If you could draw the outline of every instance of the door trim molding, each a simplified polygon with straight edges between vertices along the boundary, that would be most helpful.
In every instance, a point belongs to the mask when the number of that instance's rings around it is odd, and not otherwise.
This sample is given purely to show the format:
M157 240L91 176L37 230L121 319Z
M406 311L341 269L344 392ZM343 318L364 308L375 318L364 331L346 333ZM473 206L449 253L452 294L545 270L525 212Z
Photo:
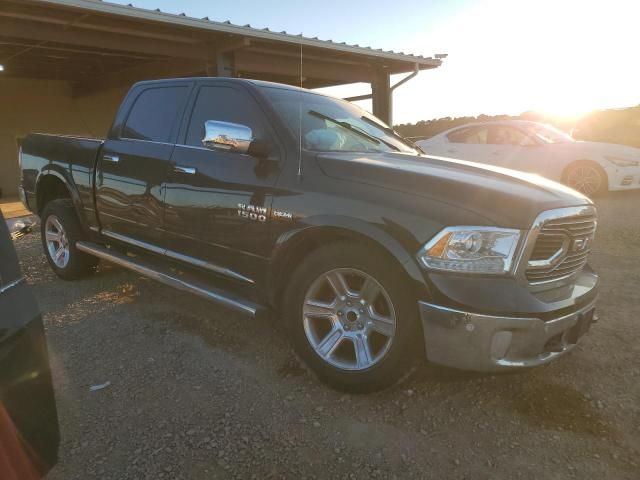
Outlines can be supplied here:
M102 230L102 234L108 237L149 251L161 255L201 268L220 274L224 276L250 284L255 284L254 280L232 270L219 265L163 248L141 241L107 230Z

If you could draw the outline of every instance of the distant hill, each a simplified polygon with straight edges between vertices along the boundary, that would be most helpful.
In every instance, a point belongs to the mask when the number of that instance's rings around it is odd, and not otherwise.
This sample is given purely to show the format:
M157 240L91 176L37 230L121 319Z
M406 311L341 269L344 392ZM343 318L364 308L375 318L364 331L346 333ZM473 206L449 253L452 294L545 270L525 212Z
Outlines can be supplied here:
M605 110L592 112L572 121L559 121L553 117L535 112L526 112L518 116L500 115L493 116L483 115L476 117L459 117L455 118L447 117L425 121L420 121L414 124L404 124L396 125L395 129L404 136L418 139L429 138L441 132L470 122L517 119L537 121L553 125L573 135L578 140L586 140L630 145L636 147L640 147L640 105L622 109Z

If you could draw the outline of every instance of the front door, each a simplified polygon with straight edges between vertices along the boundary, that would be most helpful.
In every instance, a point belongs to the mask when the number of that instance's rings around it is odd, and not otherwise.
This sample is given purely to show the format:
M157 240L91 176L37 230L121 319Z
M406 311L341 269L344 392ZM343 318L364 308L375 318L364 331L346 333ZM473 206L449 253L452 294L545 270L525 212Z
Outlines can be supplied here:
M241 282L252 283L263 269L269 249L268 220L273 188L280 170L281 152L277 145L275 134L269 126L264 113L256 100L246 87L217 83L202 84L197 92L191 113L172 156L170 172L167 179L165 220L167 255ZM275 146L270 159L260 160L249 155L220 150L213 150L203 147L204 125L208 119L245 125L252 129L253 137L271 141Z
M165 84L161 87L141 88L132 104L130 112L121 130L105 142L97 160L96 183L96 202L99 219L104 235L152 249L161 250L163 235L164 183L174 144L178 120L184 110L190 89L185 83L178 85Z

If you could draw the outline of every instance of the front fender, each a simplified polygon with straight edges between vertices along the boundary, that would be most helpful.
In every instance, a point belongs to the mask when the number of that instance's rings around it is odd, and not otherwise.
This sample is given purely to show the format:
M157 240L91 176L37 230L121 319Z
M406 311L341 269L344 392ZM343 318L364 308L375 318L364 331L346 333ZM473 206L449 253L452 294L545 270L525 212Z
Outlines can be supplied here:
M284 232L277 237L273 254L271 255L268 279L271 283L280 284L282 280L281 276L288 259L290 252L296 251L300 246L308 242L312 243L314 239L328 239L326 240L345 238L361 239L376 244L390 254L397 262L422 294L422 298L430 298L428 285L420 268L414 258L413 253L408 251L400 242L387 232L372 224L357 218L339 215L319 215L305 218L304 223L297 228Z

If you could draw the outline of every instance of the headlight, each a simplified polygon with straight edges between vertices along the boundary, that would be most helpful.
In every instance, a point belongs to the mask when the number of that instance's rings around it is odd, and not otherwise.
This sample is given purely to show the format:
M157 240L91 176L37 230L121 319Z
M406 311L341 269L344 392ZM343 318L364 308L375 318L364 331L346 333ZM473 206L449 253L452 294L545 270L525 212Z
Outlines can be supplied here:
M630 160L618 157L610 156L605 156L606 159L612 163L618 166L623 167L639 166L640 165L640 161Z
M421 249L418 254L418 259L425 267L433 269L467 273L501 274L508 273L511 268L521 232L519 230L490 227L447 227L440 232Z

